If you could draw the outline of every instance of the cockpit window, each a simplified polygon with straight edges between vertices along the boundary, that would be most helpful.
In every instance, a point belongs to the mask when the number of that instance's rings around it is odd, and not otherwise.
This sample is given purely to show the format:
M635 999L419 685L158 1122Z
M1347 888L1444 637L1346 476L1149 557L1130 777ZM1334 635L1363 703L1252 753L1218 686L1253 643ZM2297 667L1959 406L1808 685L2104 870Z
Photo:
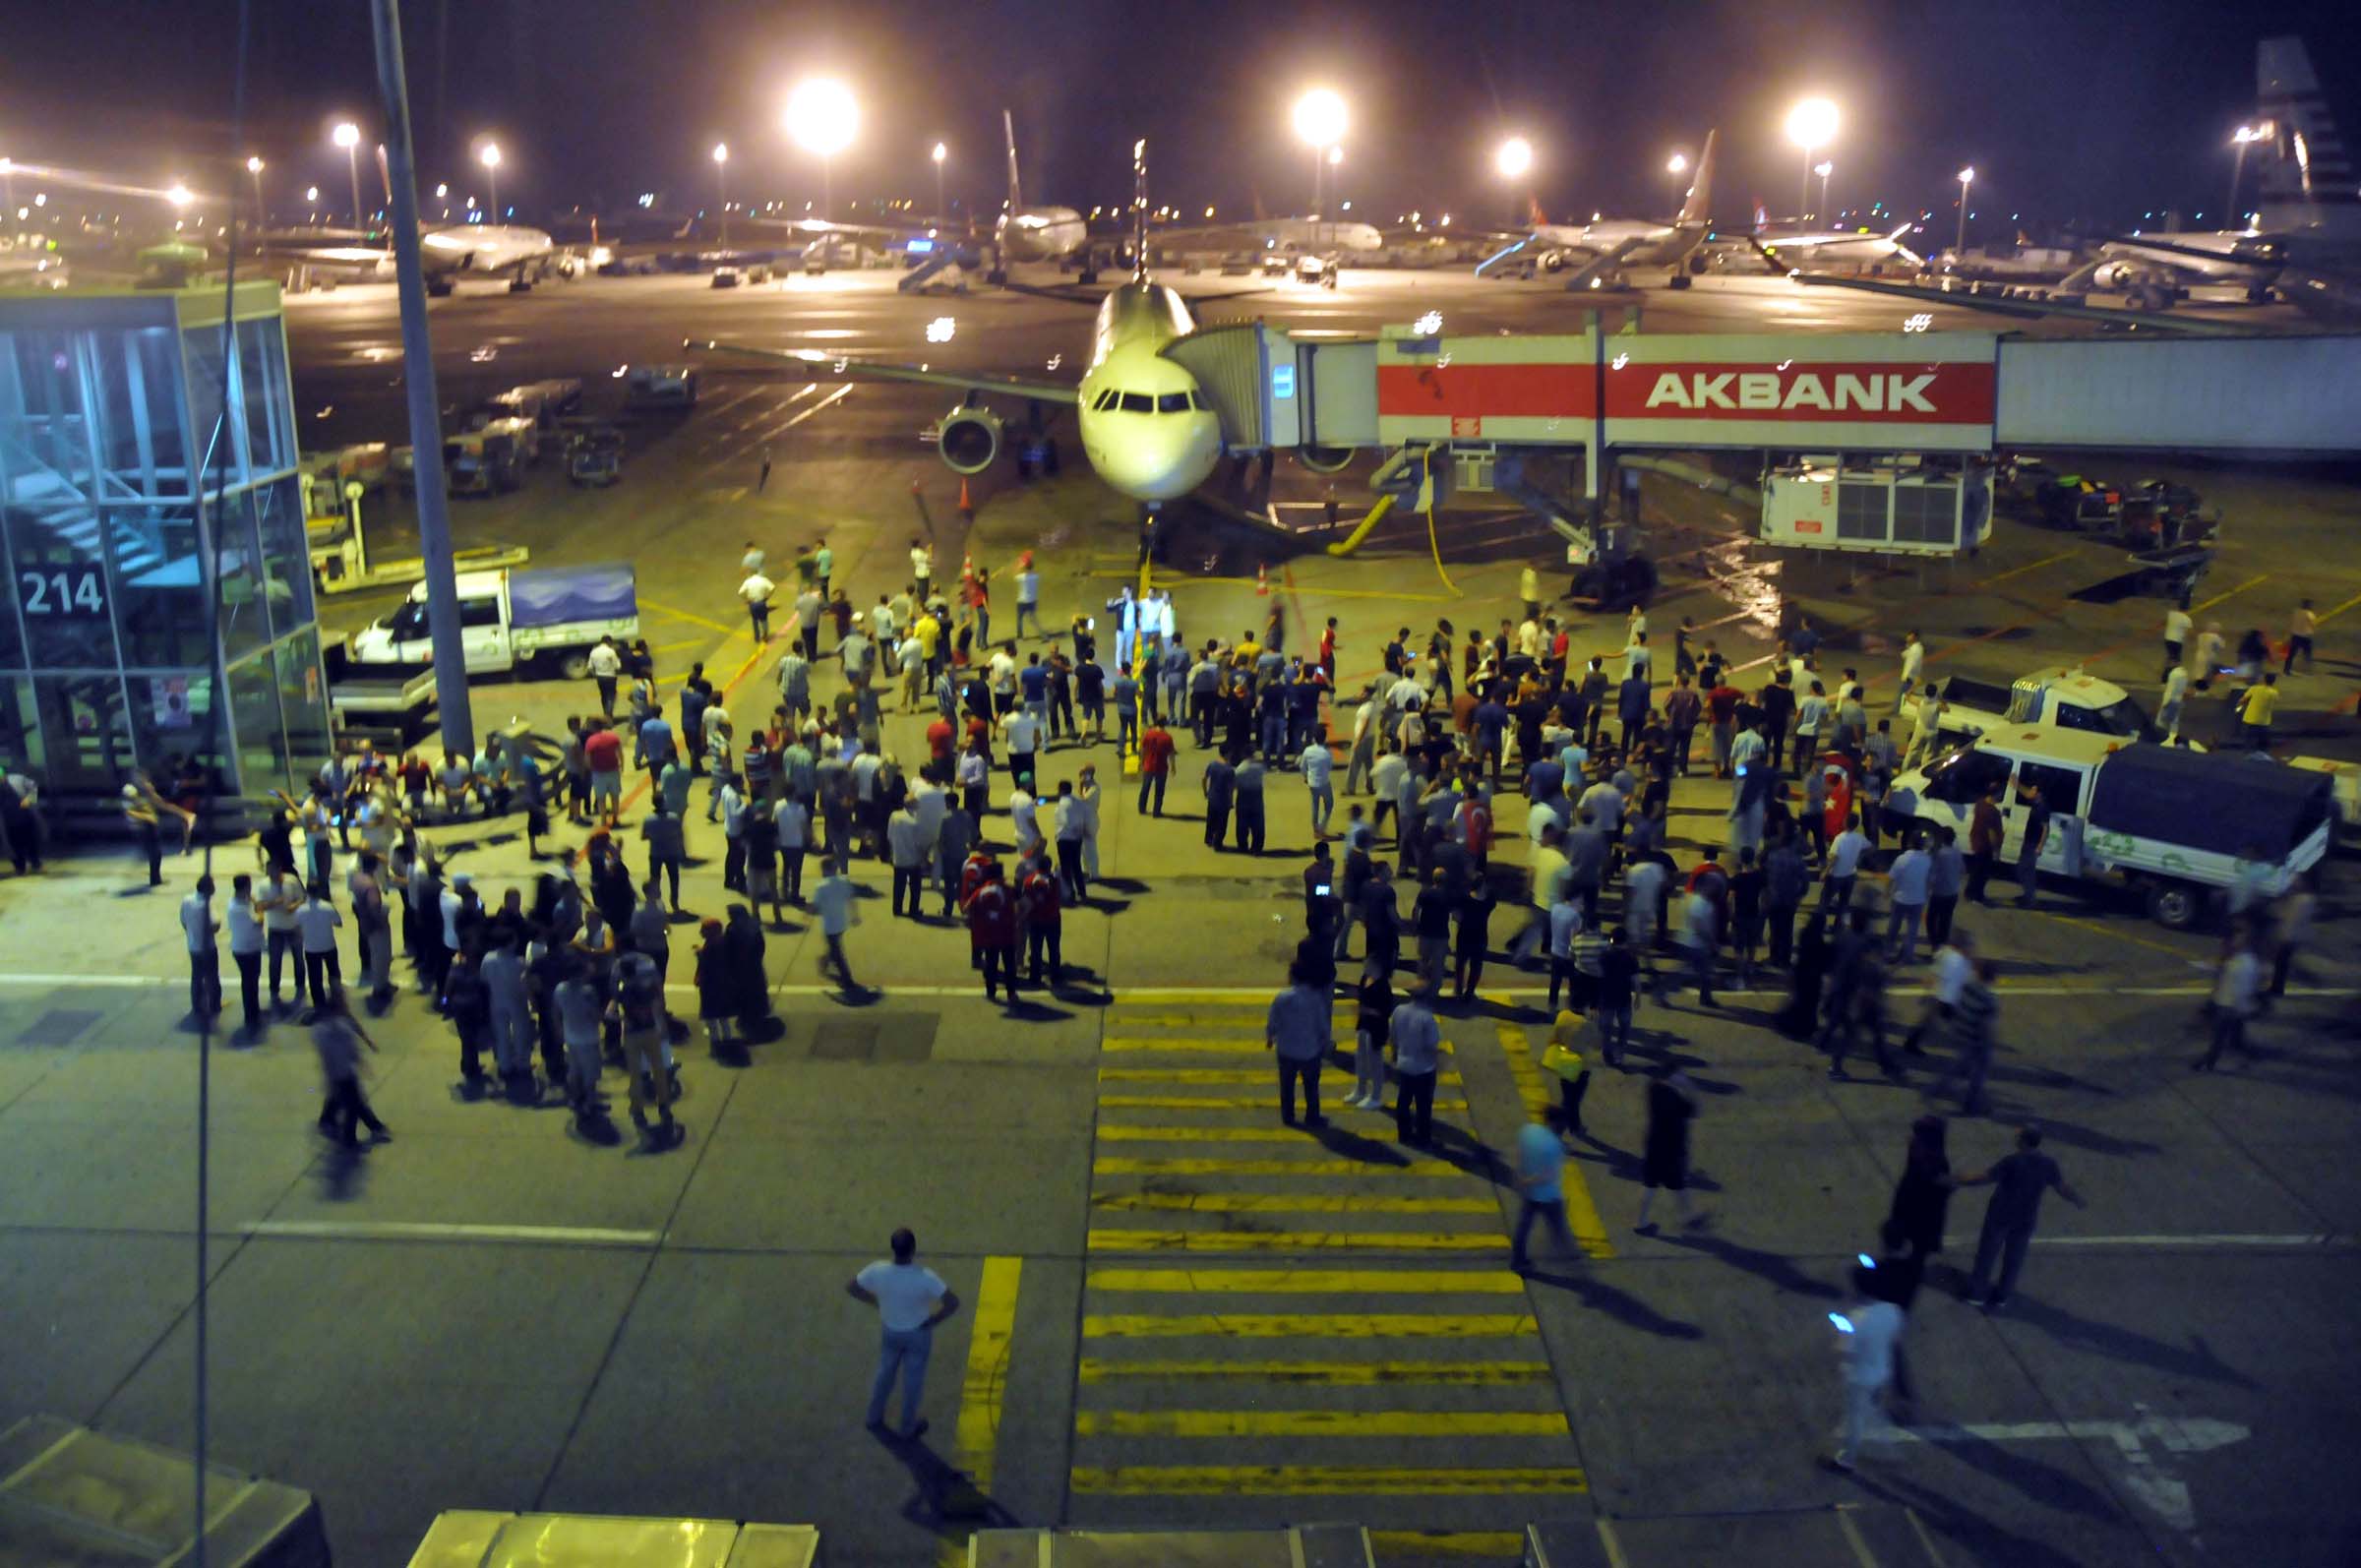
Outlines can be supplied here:
M1201 411L1210 411L1201 393L1193 390L1187 393L1190 407Z
M1113 408L1119 399L1119 392L1114 389L1105 389L1097 396L1091 405L1094 411L1103 411Z
M1184 392L1162 393L1158 400L1158 411L1162 413L1174 413L1186 412L1190 405L1189 394Z
M1120 407L1122 411L1138 413L1150 413L1154 411L1154 400L1149 394L1127 392L1120 394Z

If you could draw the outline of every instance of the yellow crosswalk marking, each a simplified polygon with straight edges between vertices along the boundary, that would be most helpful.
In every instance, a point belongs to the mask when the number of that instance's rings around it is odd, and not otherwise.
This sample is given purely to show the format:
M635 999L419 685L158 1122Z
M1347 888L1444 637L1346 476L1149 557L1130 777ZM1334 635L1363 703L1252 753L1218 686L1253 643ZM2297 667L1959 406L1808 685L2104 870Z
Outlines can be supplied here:
M1524 1534L1512 1532L1371 1531L1367 1533L1370 1545L1381 1562L1397 1555L1415 1558L1455 1557L1492 1558L1507 1561L1521 1561L1526 1541Z
M1330 1496L1408 1495L1479 1495L1588 1492L1586 1473L1575 1467L1511 1467L1487 1469L1430 1469L1398 1467L1305 1466L1137 1466L1133 1467L1075 1467L1069 1477L1072 1491L1105 1495L1307 1495Z
M1563 1190L1567 1227L1586 1256L1597 1259L1612 1258L1615 1254L1579 1161L1568 1160L1563 1169ZM1551 1102L1553 1090L1544 1081L1549 1076L1539 1066L1523 1029L1500 1023L1496 1036L1530 1114L1539 1116Z
M1078 1364L1080 1382L1091 1383L1135 1380L1238 1379L1269 1383L1337 1387L1419 1385L1484 1387L1546 1382L1552 1376L1547 1363L1537 1361L1390 1361L1122 1360L1084 1357Z
M1344 1250L1439 1251L1502 1250L1507 1242L1493 1230L1479 1234L1401 1232L1317 1233L1212 1232L1109 1230L1093 1229L1088 1234L1088 1248L1094 1252L1184 1251L1191 1252L1318 1252Z
M1139 1192L1093 1194L1093 1207L1116 1210L1150 1210L1213 1213L1343 1213L1480 1214L1498 1216L1498 1204L1486 1198L1407 1198L1345 1194L1261 1194Z
M1303 1337L1324 1343L1358 1339L1515 1339L1537 1333L1536 1319L1524 1314L1443 1313L1304 1313L1272 1314L1227 1313L1182 1315L1086 1314L1081 1323L1085 1339L1192 1338L1267 1339Z
M1153 1159L1106 1155L1093 1161L1095 1175L1204 1176L1370 1176L1429 1177L1463 1177L1466 1174L1451 1165L1438 1162L1399 1166L1376 1162L1319 1158L1287 1160Z
M1123 1110L1259 1110L1270 1112L1276 1110L1275 1077L1267 1074L1273 1086L1271 1091L1252 1096L1211 1095L1196 1096L1101 1094L1097 1103L1102 1108ZM1467 1112L1466 1100L1437 1095L1433 1108L1437 1112Z
M1149 1142L1261 1142L1303 1146L1306 1136L1299 1129L1273 1124L1252 1128L1180 1125L1117 1124L1102 1122L1096 1132L1101 1142L1144 1141ZM1394 1151L1410 1163L1446 1164L1437 1157L1406 1149ZM1385 1137L1383 1121L1366 1136ZM1389 1161L1370 1161L1372 1168L1389 1168Z
M1086 1287L1107 1292L1272 1294L1415 1295L1522 1295L1526 1288L1522 1277L1504 1270L1415 1270L1152 1268L1111 1266L1088 1269Z
M1275 1082L1275 1071L1267 1067L1249 1068L1184 1066L1111 1067L1099 1069L1100 1082L1158 1082L1223 1084L1262 1084ZM1463 1080L1455 1070L1438 1073L1437 1083L1460 1088Z
M1178 1411L1077 1412L1074 1430L1078 1436L1162 1436L1191 1438L1300 1437L1416 1437L1560 1436L1568 1431L1563 1412L1280 1411Z

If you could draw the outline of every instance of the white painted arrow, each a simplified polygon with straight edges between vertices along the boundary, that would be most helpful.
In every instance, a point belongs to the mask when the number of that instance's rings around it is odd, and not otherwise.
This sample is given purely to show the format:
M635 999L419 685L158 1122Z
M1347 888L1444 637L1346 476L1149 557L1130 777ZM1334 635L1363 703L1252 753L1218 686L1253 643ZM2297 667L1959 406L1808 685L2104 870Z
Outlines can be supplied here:
M1973 1443L2016 1443L2063 1439L2112 1444L2125 1468L2120 1477L2128 1490L2178 1531L2189 1532L2196 1528L2194 1506L2187 1486L2162 1464L2150 1444L2167 1456L2200 1453L2241 1441L2252 1435L2249 1427L2221 1419L2162 1417L2139 1405L2140 1416L2134 1420L2082 1420L2001 1423L1894 1425L1883 1435L1887 1440L1958 1445Z

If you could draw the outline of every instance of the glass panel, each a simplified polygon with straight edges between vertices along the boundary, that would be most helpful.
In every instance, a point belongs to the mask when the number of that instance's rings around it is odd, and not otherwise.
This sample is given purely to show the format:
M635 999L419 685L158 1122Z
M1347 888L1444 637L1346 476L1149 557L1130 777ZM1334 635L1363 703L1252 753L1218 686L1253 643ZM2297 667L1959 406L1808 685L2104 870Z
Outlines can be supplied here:
M224 662L233 662L269 641L272 634L256 534L255 502L251 493L230 496L213 521L213 545L216 555L220 602L219 633Z
M266 789L285 786L289 776L285 740L277 694L275 658L267 652L230 667L227 673L231 717L235 735L236 788L241 795L259 795Z
M240 373L251 467L258 475L293 469L296 462L295 442L291 427L292 413L286 382L286 364L279 319L269 318L241 323L238 327Z
M0 668L20 669L27 667L21 623L16 601L21 587L11 569L6 579L6 593L0 593ZM0 567L5 567L8 558L5 549L0 549Z
M108 508L106 533L113 566L123 662L126 667L202 667L211 665L197 526L192 508L183 506Z
M281 712L286 732L290 781L309 777L330 759L330 718L320 661L317 630L308 630L278 644L274 650Z
M9 481L8 499L20 502L56 501L89 494L93 481L77 334L35 332L13 334L0 357L0 473Z
M217 326L188 330L182 335L191 423L189 437L197 462L199 483L207 489L225 482L232 487L245 483L234 432L220 430L224 368L221 332Z
M312 625L315 619L312 577L299 482L293 475L253 491L266 593L274 637Z
M110 794L121 788L124 772L136 764L118 676L45 676L32 679L41 737L47 753L48 782L54 791Z
M212 678L207 670L183 674L128 675L124 683L130 693L130 722L136 750L158 789L172 799L183 794L178 784L193 759L217 793L222 785L216 766L220 752L212 699Z
M29 774L46 787L46 753L34 712L31 681L24 677L0 677L0 766Z
M102 562L97 514L85 506L72 508L7 509L0 513L10 543L14 580L11 591L23 616L32 667L116 669L118 662Z
M93 333L92 372L100 464L106 478L106 494L143 497L179 497L191 493L178 394L178 370L172 330L159 327Z

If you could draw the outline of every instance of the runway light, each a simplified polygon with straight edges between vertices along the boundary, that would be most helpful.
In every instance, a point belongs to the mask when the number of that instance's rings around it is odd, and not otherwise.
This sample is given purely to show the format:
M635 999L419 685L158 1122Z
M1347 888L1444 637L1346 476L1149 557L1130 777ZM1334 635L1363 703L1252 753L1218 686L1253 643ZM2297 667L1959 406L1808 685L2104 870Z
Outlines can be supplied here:
M1505 179L1514 180L1520 179L1530 172L1534 162L1534 151L1530 141L1520 136L1513 136L1500 143L1495 152L1494 165L1499 175Z
M938 343L950 341L955 334L955 320L946 316L934 319L927 326L925 332L928 342Z

